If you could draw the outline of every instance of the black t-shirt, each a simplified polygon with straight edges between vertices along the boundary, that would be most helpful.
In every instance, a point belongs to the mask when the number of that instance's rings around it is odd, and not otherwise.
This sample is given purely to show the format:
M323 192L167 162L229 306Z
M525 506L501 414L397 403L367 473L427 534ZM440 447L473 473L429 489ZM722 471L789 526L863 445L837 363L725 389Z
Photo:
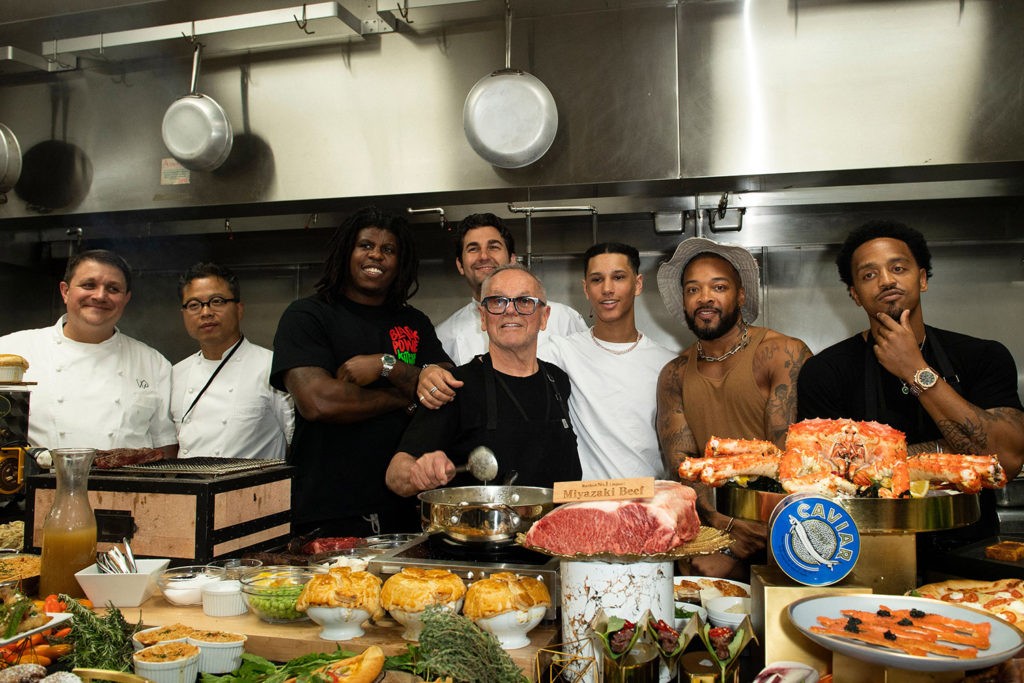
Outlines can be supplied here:
M515 485L551 487L554 481L578 481L582 475L575 437L566 407L571 389L567 374L556 366L540 361L540 371L528 377L515 377L492 371L487 354L455 369L453 374L465 384L457 390L455 400L437 410L419 410L402 438L398 449L417 457L427 452L442 450L456 466L464 464L473 448L484 444L495 453L500 467L495 482L500 483L511 470L518 471ZM485 375L493 372L497 418L493 430L488 428L488 400ZM469 473L458 475L449 486L480 485ZM548 377L555 382L553 389Z
M418 531L414 504L390 492L385 485L385 471L410 418L403 408L354 423L309 422L296 410L295 431L287 461L298 468L293 493L294 520L299 524L376 513L394 517L394 510L401 510L405 528L381 529L385 531ZM286 370L299 367L321 367L333 376L345 361L356 355L391 353L400 361L419 366L429 363L450 362L443 350L428 317L413 307L367 306L342 298L331 305L317 295L292 302L282 316L275 337L270 384L283 391ZM367 388L384 388L393 386L382 377Z
M904 393L902 381L881 367L863 336L859 333L809 358L803 365L797 383L799 420L814 418L870 420L887 424L906 433L908 445L943 438L941 432L911 392ZM1017 390L1017 371L1012 355L1001 343L928 327L923 352L924 360L956 389L963 398L982 409L1001 407L1023 409ZM919 548L935 544L943 547L991 536L999 531L992 491L982 491L981 498L982 513L979 522L964 528L919 536ZM877 373L880 389L876 391L878 414L868 415L869 372ZM943 370L936 344L940 347L951 367Z

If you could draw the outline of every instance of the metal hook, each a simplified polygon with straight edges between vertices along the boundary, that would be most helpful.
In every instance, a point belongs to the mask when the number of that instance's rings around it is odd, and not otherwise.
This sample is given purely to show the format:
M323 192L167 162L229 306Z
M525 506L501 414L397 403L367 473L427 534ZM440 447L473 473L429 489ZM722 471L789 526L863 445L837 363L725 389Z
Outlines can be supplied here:
M417 209L415 209L408 206L407 211L410 215L425 213L438 213L440 217L440 224L443 230L448 230L448 223L445 216L445 211L443 207L436 207Z
M318 220L318 213L314 213L316 212L310 214L304 226L304 229L309 229L312 223L314 226Z
M195 22L194 19L191 23L191 35L182 32L182 37L184 37L191 45L195 45L197 39L195 31Z
M305 2L302 8L302 18L301 22L293 13L293 18L298 27L307 35L312 35L316 33L314 31L307 30L307 26L308 22L307 17L307 10Z
M53 40L53 49L51 57L48 60L49 63L55 64L59 67L63 69L72 69L71 65L61 62L58 58L58 38L55 37Z
M404 8L402 3L398 3L396 6L402 19L405 23L410 24L415 23L414 21L409 19L409 13L408 0L404 0Z
M233 233L231 227L230 218L226 218L224 222L224 228L228 235L228 240L233 240Z
M718 216L719 220L725 218L727 207L728 209L728 192L723 192L720 198L717 209Z

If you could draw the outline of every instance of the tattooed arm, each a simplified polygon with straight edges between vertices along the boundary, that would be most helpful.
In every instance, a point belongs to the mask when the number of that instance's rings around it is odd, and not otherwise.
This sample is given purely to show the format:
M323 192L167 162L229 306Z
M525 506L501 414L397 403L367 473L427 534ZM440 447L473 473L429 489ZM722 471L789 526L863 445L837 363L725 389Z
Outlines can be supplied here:
M969 454L996 454L1009 479L1016 477L1024 463L1024 413L1017 409L1008 407L983 409L969 402L954 391L943 379L934 386L920 395L920 403L941 431L948 451Z
M764 383L768 385L768 398L765 409L765 421L766 437L784 451L787 431L790 425L797 420L797 378L803 365L812 354L807 346L801 340L769 331L759 347L754 362L755 377L765 378Z
M674 480L679 480L678 467L685 458L701 455L684 413L682 376L688 360L686 351L670 362L660 372L657 389L657 428L660 447L664 464L669 476Z

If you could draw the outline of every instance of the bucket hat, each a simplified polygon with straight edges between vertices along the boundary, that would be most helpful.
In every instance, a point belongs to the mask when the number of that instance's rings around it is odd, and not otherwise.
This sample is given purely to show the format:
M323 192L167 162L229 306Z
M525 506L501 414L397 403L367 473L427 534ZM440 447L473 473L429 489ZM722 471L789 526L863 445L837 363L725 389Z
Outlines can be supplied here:
M695 237L683 240L677 247L671 259L659 265L657 277L660 293L667 309L675 318L681 320L685 319L685 307L683 301L681 278L686 265L699 254L710 253L725 259L736 269L739 274L742 286L745 291L746 300L741 310L743 319L750 324L759 316L760 283L758 266L752 254L741 246L721 244L705 238Z

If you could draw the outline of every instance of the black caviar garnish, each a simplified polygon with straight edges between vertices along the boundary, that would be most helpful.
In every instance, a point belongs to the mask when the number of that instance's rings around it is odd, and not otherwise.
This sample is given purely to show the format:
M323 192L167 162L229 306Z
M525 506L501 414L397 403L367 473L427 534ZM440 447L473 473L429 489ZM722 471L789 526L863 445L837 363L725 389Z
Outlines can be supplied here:
M859 619L854 617L850 617L844 627L844 630L853 633L860 633L859 625L862 621Z
M896 635L891 632L887 630L884 634L884 638L887 640L893 641L897 640L897 639Z
M886 610L882 609L879 609L876 613L877 616L884 617L888 617L892 616L890 612Z
M853 623L858 625L862 623L862 620L854 616L852 616L848 617L848 623Z
M912 626L914 622L911 620L907 618L902 618L901 620L897 622L897 625L904 626Z
M909 613L912 618L918 619L927 616L927 613L916 609L911 609Z

